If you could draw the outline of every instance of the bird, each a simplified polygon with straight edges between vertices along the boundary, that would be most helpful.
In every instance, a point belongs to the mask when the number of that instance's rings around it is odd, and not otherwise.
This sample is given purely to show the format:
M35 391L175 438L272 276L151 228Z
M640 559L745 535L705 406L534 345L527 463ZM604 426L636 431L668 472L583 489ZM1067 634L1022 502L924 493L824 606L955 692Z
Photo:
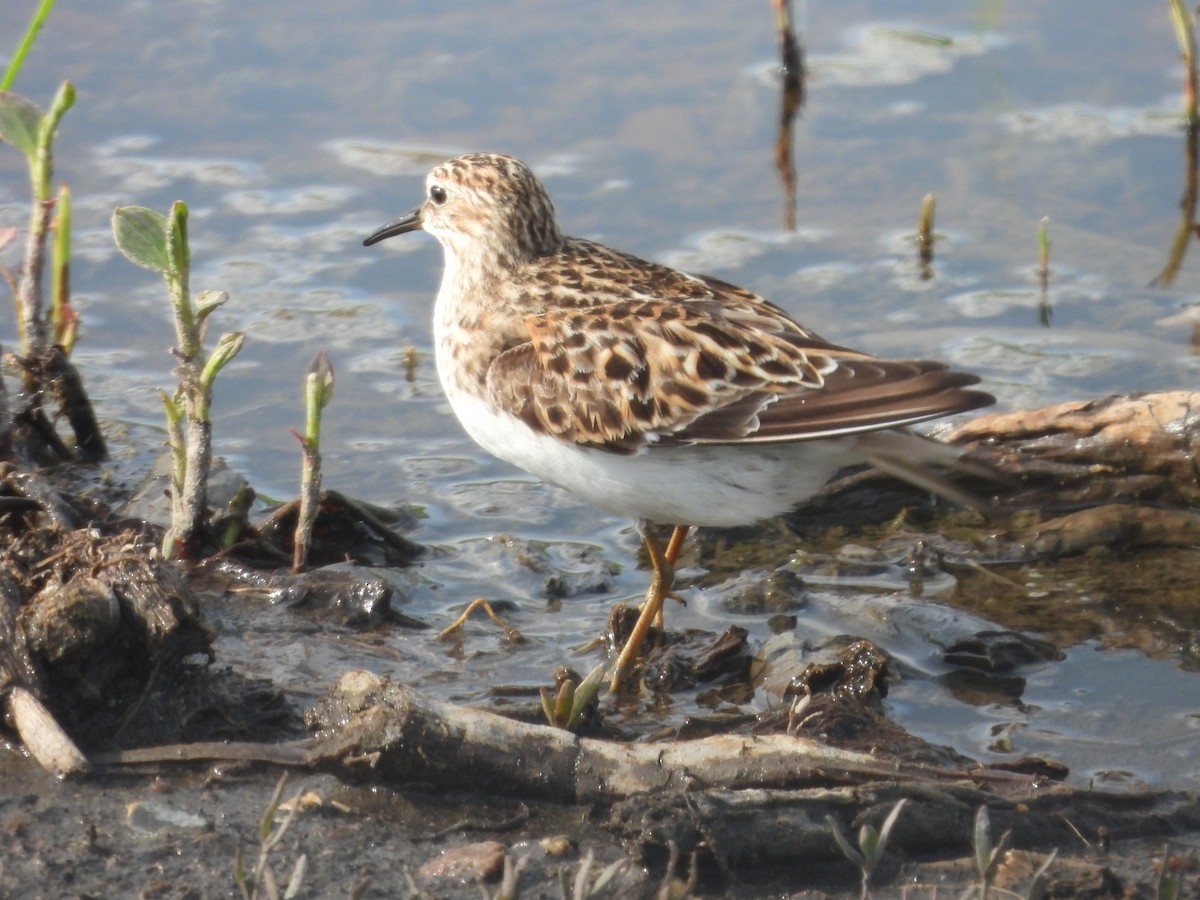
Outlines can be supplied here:
M679 271L593 241L563 235L549 194L527 164L503 153L475 152L449 159L430 170L419 206L367 236L365 246L420 229L432 235L443 247L444 269L432 311L436 369L451 408L469 436L492 455L581 497L599 509L635 520L651 563L651 583L634 628L612 667L609 691L621 693L647 635L673 588L675 562L691 527L739 527L785 513L818 491L839 469L865 462L919 486L962 500L963 496L936 471L957 461L960 451L909 432L907 426L993 404L977 376L931 360L883 359L827 341L758 294L716 278ZM663 548L656 531L670 525L671 539Z

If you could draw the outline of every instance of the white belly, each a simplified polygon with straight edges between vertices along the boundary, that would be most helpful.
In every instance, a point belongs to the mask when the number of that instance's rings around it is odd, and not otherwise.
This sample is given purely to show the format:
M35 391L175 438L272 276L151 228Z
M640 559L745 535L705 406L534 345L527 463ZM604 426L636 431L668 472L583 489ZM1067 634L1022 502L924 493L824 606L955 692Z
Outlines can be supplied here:
M493 412L481 399L461 392L447 391L453 410L468 433L481 447L499 458L582 497L598 508L629 518L644 519L659 523L723 527L744 525L785 512L817 491L840 468L863 460L854 450L854 437L769 445L654 447L635 455L621 455L570 444L533 431L511 415Z

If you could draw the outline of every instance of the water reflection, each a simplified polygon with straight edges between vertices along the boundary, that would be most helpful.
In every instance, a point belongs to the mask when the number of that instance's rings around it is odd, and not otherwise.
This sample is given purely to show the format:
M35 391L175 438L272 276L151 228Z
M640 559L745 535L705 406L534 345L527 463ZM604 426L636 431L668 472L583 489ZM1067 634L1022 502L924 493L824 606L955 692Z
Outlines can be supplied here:
M784 192L784 227L793 232L796 227L796 171L794 157L794 120L805 101L805 77L803 48L796 35L793 23L791 0L773 0L772 4L776 14L780 57L781 84L778 129L775 145L775 158Z
M1157 287L1169 287L1174 283L1192 238L1200 233L1196 217L1198 199L1200 199L1200 180L1197 175L1198 147L1197 133L1200 124L1191 121L1185 129L1184 158L1184 190L1180 202L1180 217L1168 255L1167 263L1161 272L1151 281L1151 285Z

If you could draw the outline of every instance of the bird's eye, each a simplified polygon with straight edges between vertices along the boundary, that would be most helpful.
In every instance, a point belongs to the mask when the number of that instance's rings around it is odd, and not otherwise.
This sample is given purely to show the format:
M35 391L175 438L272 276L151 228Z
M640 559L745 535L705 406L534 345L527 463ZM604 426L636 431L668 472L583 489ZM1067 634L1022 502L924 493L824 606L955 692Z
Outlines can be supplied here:
M447 199L447 192L440 186L434 185L429 188L428 194L430 199L434 204L439 206L444 204Z

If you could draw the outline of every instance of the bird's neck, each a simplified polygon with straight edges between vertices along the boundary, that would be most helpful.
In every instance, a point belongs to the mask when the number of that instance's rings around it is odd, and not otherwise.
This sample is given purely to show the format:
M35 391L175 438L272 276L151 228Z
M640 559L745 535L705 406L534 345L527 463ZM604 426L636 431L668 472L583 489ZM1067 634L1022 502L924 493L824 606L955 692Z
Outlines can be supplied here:
M444 272L434 309L435 349L440 378L447 390L464 390L477 395L482 394L489 366L499 353L530 340L523 323L528 311L520 308L515 297L509 296L513 283L506 273L493 266L481 265L478 258L467 264L454 253L447 253Z

